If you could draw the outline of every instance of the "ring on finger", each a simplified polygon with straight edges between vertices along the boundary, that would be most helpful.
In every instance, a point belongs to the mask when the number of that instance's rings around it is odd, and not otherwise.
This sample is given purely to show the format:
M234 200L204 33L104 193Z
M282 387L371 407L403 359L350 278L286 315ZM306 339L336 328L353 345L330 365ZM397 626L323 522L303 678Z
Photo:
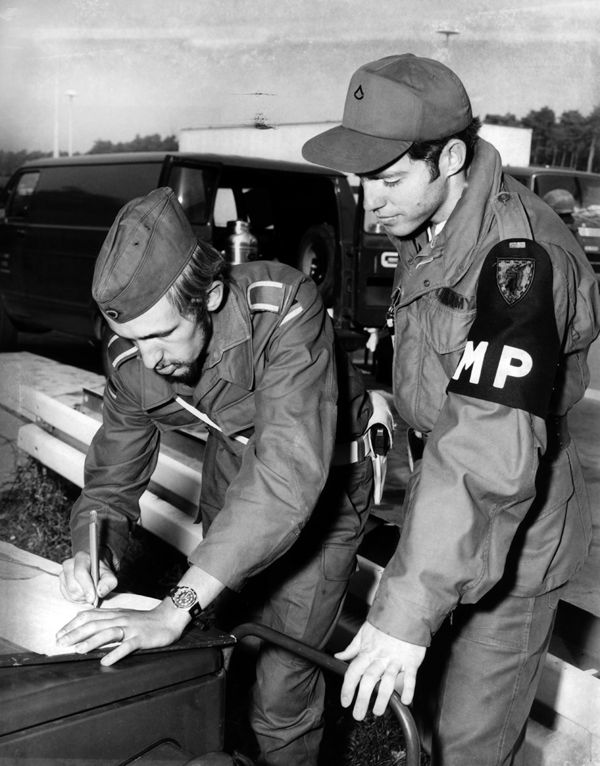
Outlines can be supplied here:
M125 639L125 629L121 626L117 626L117 628L120 632L120 636L117 640L118 643L122 643Z

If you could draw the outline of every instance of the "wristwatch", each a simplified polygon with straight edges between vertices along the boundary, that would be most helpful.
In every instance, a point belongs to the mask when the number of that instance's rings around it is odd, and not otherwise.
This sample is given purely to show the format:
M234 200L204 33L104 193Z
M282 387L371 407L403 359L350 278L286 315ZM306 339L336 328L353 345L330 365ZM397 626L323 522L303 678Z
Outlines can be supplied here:
M170 590L169 595L173 603L177 608L187 610L189 613L191 618L194 619L202 613L202 608L199 602L198 597L194 589L188 586L175 586Z

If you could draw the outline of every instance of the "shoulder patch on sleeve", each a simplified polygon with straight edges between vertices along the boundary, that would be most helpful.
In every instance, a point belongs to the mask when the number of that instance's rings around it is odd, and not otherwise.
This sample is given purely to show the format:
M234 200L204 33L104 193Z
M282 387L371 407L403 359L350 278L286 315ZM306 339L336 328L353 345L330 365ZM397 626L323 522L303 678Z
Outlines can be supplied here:
M282 308L285 293L283 283L274 281L262 280L250 284L247 289L247 299L250 310L254 312L264 311L280 313Z
M507 239L497 244L488 254L481 271L477 291L477 314L469 333L467 343L460 361L447 389L449 393L454 392L524 410L541 417L547 416L560 355L560 340L556 326L552 285L553 273L550 259L546 251L534 241L526 239Z
M108 339L106 347L107 358L111 368L116 369L125 362L137 355L137 347L132 342L113 333Z

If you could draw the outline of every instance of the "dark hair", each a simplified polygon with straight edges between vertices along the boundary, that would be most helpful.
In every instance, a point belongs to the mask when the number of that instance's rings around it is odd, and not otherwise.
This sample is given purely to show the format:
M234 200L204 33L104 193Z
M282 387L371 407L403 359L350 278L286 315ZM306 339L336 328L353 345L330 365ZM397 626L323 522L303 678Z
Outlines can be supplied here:
M200 241L190 260L166 294L167 298L173 306L183 317L203 320L207 314L206 302L209 288L214 281L219 280L227 284L228 280L228 264L223 255L208 243Z
M458 139L464 142L466 149L465 170L469 167L472 161L476 144L478 139L478 132L481 126L481 121L477 117L472 119L471 123L462 131L447 137L430 141L418 142L413 143L406 154L413 160L424 160L428 165L431 178L432 181L439 177L439 159L444 146L452 139Z

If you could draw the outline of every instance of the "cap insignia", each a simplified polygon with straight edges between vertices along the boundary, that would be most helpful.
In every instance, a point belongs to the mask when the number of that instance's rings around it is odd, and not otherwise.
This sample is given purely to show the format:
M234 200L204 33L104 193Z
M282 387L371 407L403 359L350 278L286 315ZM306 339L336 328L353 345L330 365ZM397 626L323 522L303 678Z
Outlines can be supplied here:
M354 92L354 98L358 100L362 100L363 99L365 95L361 84L359 86Z

